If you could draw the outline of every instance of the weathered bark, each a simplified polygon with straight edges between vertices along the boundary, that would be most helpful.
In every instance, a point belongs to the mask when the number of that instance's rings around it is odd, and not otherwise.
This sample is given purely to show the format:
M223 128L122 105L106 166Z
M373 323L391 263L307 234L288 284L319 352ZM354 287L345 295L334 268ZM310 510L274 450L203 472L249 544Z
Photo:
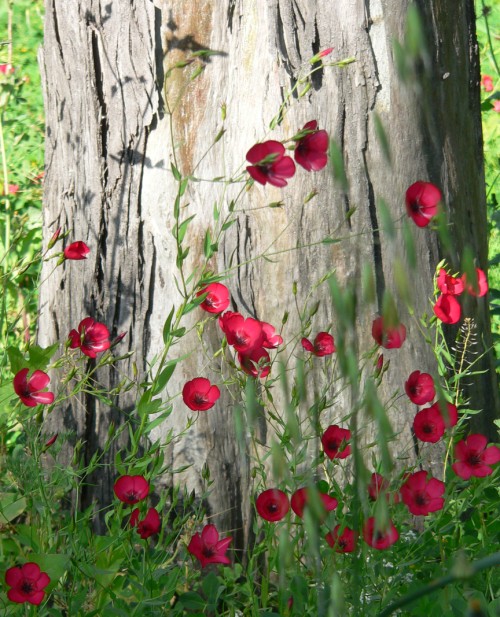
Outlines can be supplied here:
M120 369L131 374L132 359L144 371L148 360L161 352L163 323L172 305L178 306L172 210L177 188L170 171L173 142L183 175L211 178L236 172L250 146L262 138L284 97L302 75L308 59L322 48L334 47L333 59L356 58L347 68L323 68L312 77L312 89L294 104L269 138L290 137L309 120L316 118L341 148L348 184L346 192L328 173L308 174L300 170L287 189L255 186L244 196L237 223L226 234L216 266L220 270L242 263L228 282L233 298L232 308L279 326L285 310L293 305L292 282L297 281L299 302L303 302L313 284L333 268L341 282L359 284L365 263L375 272L376 300L371 306L358 306L355 341L360 353L371 346L371 321L380 310L384 289L394 290L395 259L406 252L401 231L391 243L382 232L378 199L383 198L395 220L403 216L405 188L420 178L442 186L455 246L447 257L458 270L461 247L470 243L481 267L486 268L486 229L478 87L479 76L472 1L421 2L428 46L427 65L420 67L424 81L403 86L396 72L391 39L403 39L407 2L400 0L342 0L330 4L313 0L224 1L196 0L190 2L126 3L85 0L75 3L47 0L45 46L40 58L44 75L47 118L45 213L46 238L59 224L93 248L87 263L67 263L42 286L40 340L44 344L63 338L87 314L108 324L113 333L128 332L123 344L136 355ZM224 395L215 409L201 415L189 438L169 447L172 468L192 464L187 483L198 489L200 469L207 462L215 480L210 506L241 544L248 535L250 477L245 447L235 439L232 400ZM56 411L50 421L73 429L86 440L87 460L105 441L110 420L119 422L119 414L92 400ZM399 308L409 336L402 349L385 353L393 362L381 393L388 397L414 369L436 371L432 356L401 301ZM434 231L412 228L418 261L409 281L416 315L430 311L432 276L442 253ZM191 268L203 260L203 235L215 201L224 197L218 183L191 182L186 195L186 215L197 214L188 231ZM498 395L490 356L483 360L484 375L476 379L473 407L485 409L483 431L498 411ZM202 76L187 84L189 71L177 71L163 84L164 70L201 48L218 52L206 59ZM201 374L204 360L195 353L179 366L168 388L173 396L185 381ZM403 403L390 412L394 428L409 441L413 410ZM327 287L318 288L321 304L312 330L323 330L334 318ZM489 319L484 298L469 306L488 347ZM255 257L267 251L273 240L273 253L317 242L328 236L345 240L276 255L273 263ZM388 134L392 155L392 168L387 163L375 131L374 112L378 114ZM343 391L322 424L341 418L352 404L348 390ZM114 475L111 469L87 498L108 499ZM177 398L168 426L184 427L187 410ZM224 138L196 166L222 125L220 107L227 104ZM163 102L172 100L187 87L171 124ZM207 328L208 349L217 349L221 340L214 323ZM299 331L299 322L292 312L283 332L285 340ZM111 370L100 375L100 382L112 388L119 379ZM117 409L129 409L135 401L127 394L117 399ZM265 204L282 200L283 208L257 209ZM319 195L304 205L303 198L315 188ZM194 336L181 352L197 348Z

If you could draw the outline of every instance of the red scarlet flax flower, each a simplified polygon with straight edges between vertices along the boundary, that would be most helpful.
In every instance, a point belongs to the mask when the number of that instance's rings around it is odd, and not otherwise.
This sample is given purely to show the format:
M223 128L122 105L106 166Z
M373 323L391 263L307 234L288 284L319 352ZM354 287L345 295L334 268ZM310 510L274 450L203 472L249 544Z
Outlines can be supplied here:
M388 522L388 526L385 530L377 529L376 521L374 517L370 517L366 522L363 529L363 536L366 543L370 546L376 549L381 550L388 548L398 540L399 534L397 530L391 521Z
M278 489L267 489L258 496L256 500L256 508L259 515L266 520L272 522L278 521L284 518L290 509L290 504L287 495L282 491Z
M50 379L48 375L40 370L35 370L28 380L29 368L23 368L15 376L13 382L14 391L25 405L29 407L34 407L40 404L52 404L54 400L54 394L51 392L42 391L48 386Z
M328 160L327 153L329 142L326 130L318 130L318 124L315 119L305 124L301 132L305 134L297 140L294 152L294 157L296 162L308 171L318 171L322 169L326 166Z
M336 552L345 553L353 552L356 547L357 534L351 529L346 526L340 534L341 525L336 525L332 532L327 533L325 537L327 542Z
M418 412L415 416L413 424L413 429L416 437L420 440L425 442L434 443L438 442L444 434L446 428L450 428L456 425L458 420L458 414L456 406L450 403L446 403L446 409L444 414L438 401L433 405Z
M435 396L435 390L434 381L431 375L427 373L422 373L418 370L412 372L405 384L405 391L411 402L417 405L422 405L432 401Z
M437 511L442 509L444 505L443 495L445 490L445 484L441 481L433 477L427 478L427 471L418 471L406 477L405 481L400 490L401 496L403 501L413 515L420 515L425 516L432 512Z
M292 177L295 172L295 165L292 159L285 155L285 148L282 143L272 140L254 145L247 153L246 158L251 165L246 168L251 177L264 186L268 182L272 185L278 187L283 187L287 185L287 179Z
M211 408L220 397L220 390L216 385L212 385L208 379L202 377L198 377L184 384L182 393L183 401L191 410L198 411L205 411Z
M417 181L408 188L406 192L406 205L407 213L418 227L424 227L428 225L433 217L437 214L438 205L441 200L441 192L436 186L429 182Z
M39 565L32 562L28 562L21 566L15 566L8 569L5 575L5 583L12 588L8 590L7 595L10 601L17 603L23 603L27 602L34 605L40 605L44 597L45 593L44 589L49 585L51 581L47 573L41 571Z
M200 304L200 308L210 313L215 314L221 313L226 310L230 302L229 291L226 286L220 283L215 282L210 284L196 294L199 296L206 293L207 295L203 302Z
M471 434L464 440L458 442L455 447L455 456L457 460L452 466L455 473L463 479L468 480L471 476L480 477L484 477L490 475L492 471L491 465L500 462L500 448L494 445L486 448L488 441L487 437L481 434Z
M298 517L303 518L304 510L309 501L309 490L307 487L303 487L296 490L291 497L291 508ZM325 493L318 492L318 496L322 503L323 507L324 513L334 510L338 505L338 500Z
M321 440L325 454L332 460L335 458L344 459L351 453L351 449L348 443L351 437L351 432L347 429L342 428L337 425L330 425L322 435Z
M245 354L249 353L253 349L262 347L263 343L266 338L261 322L251 317L245 318L239 313L225 312L219 319L219 324L225 335L229 345L232 345L237 352Z
M460 295L464 290L464 282L462 277L457 278L452 276L447 273L445 269L441 268L438 275L437 280L437 285L442 294L456 295Z
M470 294L477 297L481 297L485 295L488 291L488 284L486 276L483 270L476 268L476 280L473 282L468 281L466 275L463 275L463 279L466 291Z
M133 511L130 517L130 525L133 527L137 527L137 532L142 539L146 539L160 531L161 525L161 520L159 514L155 508L150 507L144 519L139 520L140 510L137 508Z
M372 324L372 335L374 339L378 344L387 349L400 348L406 339L406 327L401 323L394 325L388 325L384 322L384 318L381 316L376 318L375 318Z
M453 295L447 294L441 294L438 298L433 307L433 311L439 320L446 324L453 324L458 322L460 318L461 310L460 304Z
M333 336L326 332L319 332L312 343L305 337L301 339L301 343L304 350L311 352L314 356L321 357L330 355L336 351Z
M65 259L70 260L81 260L86 259L86 257L90 252L89 247L82 241L77 241L72 243L65 248L63 252Z
M148 481L142 476L138 475L134 476L124 475L117 479L114 485L114 493L119 500L130 505L133 505L146 498L149 492L150 487Z
M80 348L83 354L91 358L96 358L97 353L102 352L110 348L109 331L105 325L89 317L81 321L78 327L78 331L74 329L69 333L70 347L72 349Z
M229 564L230 560L225 554L229 545L232 541L232 537L227 537L220 540L219 533L215 525L209 524L204 527L201 533L197 532L191 539L189 544L187 550L198 559L202 567L216 563Z

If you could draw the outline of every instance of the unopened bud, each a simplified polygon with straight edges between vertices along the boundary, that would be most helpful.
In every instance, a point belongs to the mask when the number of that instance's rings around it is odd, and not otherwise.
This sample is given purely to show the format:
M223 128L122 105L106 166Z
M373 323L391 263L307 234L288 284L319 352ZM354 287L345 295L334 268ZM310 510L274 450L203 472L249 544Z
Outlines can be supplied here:
M59 227L52 236L48 244L48 249L54 248L53 247L57 241L58 241L61 230L61 228Z

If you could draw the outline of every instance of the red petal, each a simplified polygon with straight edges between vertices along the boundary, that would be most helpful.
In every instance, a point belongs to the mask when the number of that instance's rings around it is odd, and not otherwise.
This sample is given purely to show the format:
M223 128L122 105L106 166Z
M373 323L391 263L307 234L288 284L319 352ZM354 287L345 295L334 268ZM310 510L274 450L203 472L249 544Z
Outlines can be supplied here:
M282 143L272 140L271 140L254 145L247 153L246 157L247 161L254 165L258 164L269 156L275 154L280 158L284 155L285 149Z

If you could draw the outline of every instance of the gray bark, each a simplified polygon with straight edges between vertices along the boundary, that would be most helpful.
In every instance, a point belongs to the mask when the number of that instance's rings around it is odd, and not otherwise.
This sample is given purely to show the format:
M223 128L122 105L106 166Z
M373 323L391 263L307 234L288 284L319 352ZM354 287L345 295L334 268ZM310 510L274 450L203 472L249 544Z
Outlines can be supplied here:
M282 123L265 138L290 137L309 120L317 119L341 149L349 187L345 192L327 171L310 175L300 169L285 190L255 185L244 197L237 222L228 232L213 266L220 271L241 263L227 283L232 293L232 308L280 327L284 311L293 306L292 283L297 281L299 302L303 303L312 286L334 268L341 283L359 288L363 266L368 263L375 276L375 303L358 306L354 341L360 354L372 345L371 322L380 310L384 289L395 291L395 262L406 255L401 230L392 243L382 231L378 199L383 198L395 220L404 214L404 190L417 179L432 181L442 188L454 244L447 258L458 271L460 248L470 243L481 267L486 270L486 222L478 88L479 74L472 1L421 2L429 54L415 69L424 79L403 87L396 70L392 39L403 40L407 2L399 0L341 0L330 3L303 0L158 2L157 8L151 3L47 0L45 45L40 58L44 76L47 120L46 184L44 203L46 239L58 225L72 230L72 238L85 240L93 250L86 263L68 262L44 283L41 294L40 342L45 345L63 337L87 315L106 323L113 333L128 332L119 350L134 350L135 357L121 365L121 371L131 375L133 360L143 372L147 361L161 353L163 321L179 299L173 278L176 273L172 210L177 188L170 171L173 141L182 173L206 179L233 173L244 165L245 152L263 136L284 97L302 75L308 59L322 48L335 47L331 59L356 58L347 68L325 67L313 76L309 94L294 101ZM241 547L249 533L251 480L246 446L235 438L233 402L225 393L215 408L201 415L187 438L168 447L171 469L191 463L186 483L199 491L201 466L207 463L215 480L209 513L218 514L224 530L232 530ZM56 410L48 422L71 428L86 441L86 460L105 443L110 421L120 422L120 411L134 406L131 393L118 397L115 411L92 399ZM388 398L415 369L436 373L431 353L400 301L398 308L409 334L403 349L384 352L392 363L380 395ZM432 275L443 252L433 231L411 227L418 260L409 282L416 315L431 311ZM204 233L216 200L230 201L219 183L191 182L185 197L186 215L197 215L188 231L191 268L202 263ZM498 394L490 355L480 365L487 371L475 380L472 407L486 409L475 429L485 431L498 411ZM163 84L164 71L201 48L218 52L203 61L204 73L190 84L190 69L176 72ZM194 353L179 365L169 386L169 395L177 394L186 380L205 374L202 355ZM321 306L313 321L313 333L337 322L326 285L315 292ZM390 412L394 430L408 443L414 409L401 400ZM348 414L353 403L348 389L338 393L334 408L320 419L324 427ZM487 305L484 298L470 305L486 348L490 345ZM178 397L170 420L154 435L161 440L170 427L182 430L189 413ZM85 499L109 500L114 477L112 468ZM345 240L275 255L274 262L254 258L272 248L272 253L319 241L328 236ZM375 111L387 131L392 155L392 167L387 164L374 124ZM206 327L208 354L219 348L221 335L214 322ZM227 104L224 138L197 164L222 125L220 107ZM182 102L170 123L163 104L183 91ZM292 311L282 334L285 340L298 333L299 321ZM111 389L120 379L111 369L98 378ZM196 349L198 343L193 335L174 356ZM283 208L261 209L267 203L283 200ZM309 203L302 203L313 188L319 193Z

